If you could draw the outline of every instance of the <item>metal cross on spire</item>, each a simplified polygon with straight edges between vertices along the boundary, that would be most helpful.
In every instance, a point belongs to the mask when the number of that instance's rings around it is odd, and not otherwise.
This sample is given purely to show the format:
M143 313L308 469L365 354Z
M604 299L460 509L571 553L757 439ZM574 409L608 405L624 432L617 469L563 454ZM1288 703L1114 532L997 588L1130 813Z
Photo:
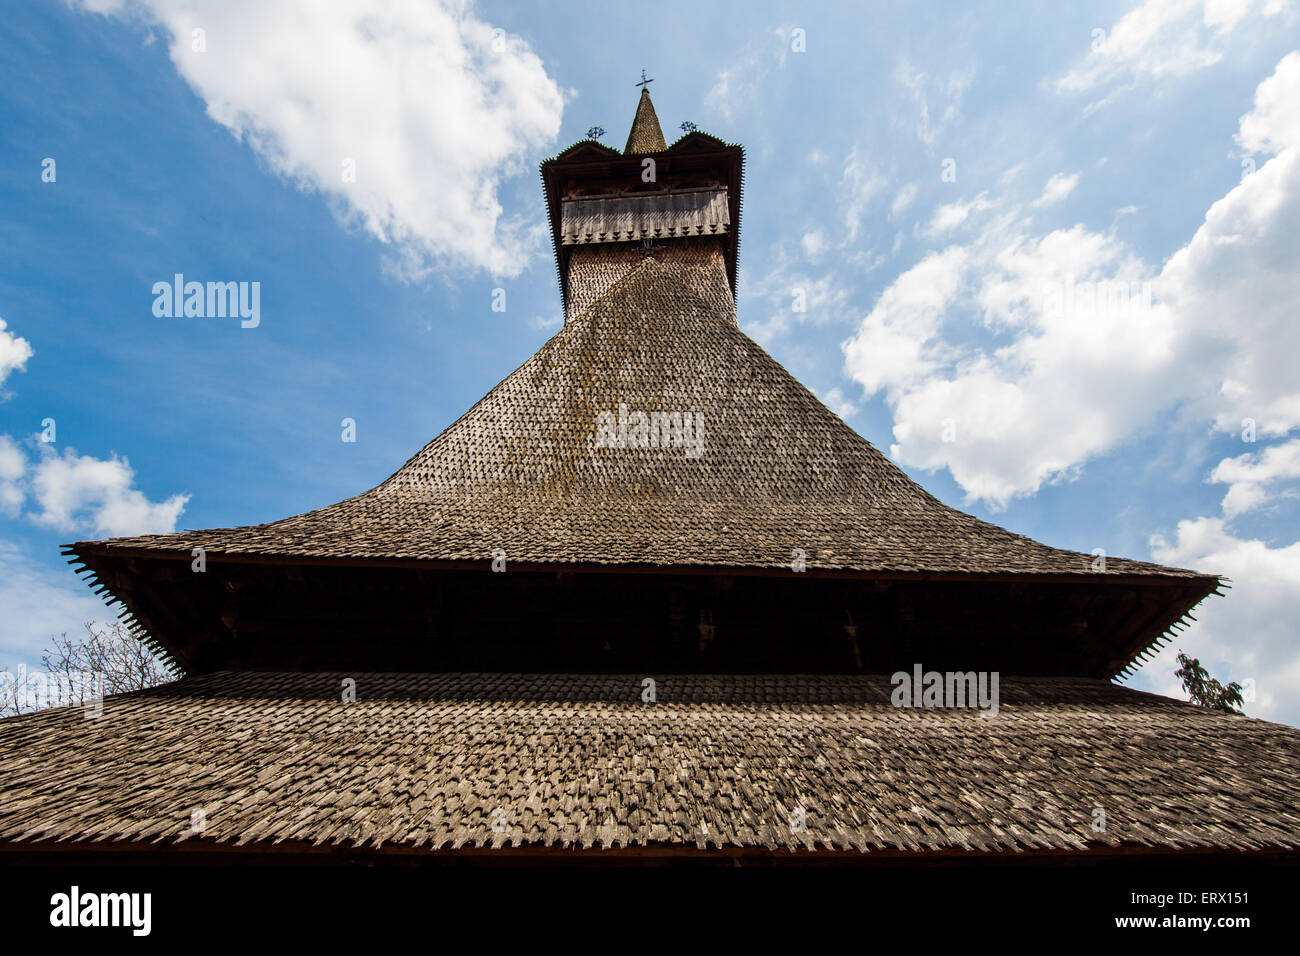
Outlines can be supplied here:
M651 78L647 78L647 71L642 68L641 75L641 81L635 85L643 88L643 92L648 86L648 84L655 81Z

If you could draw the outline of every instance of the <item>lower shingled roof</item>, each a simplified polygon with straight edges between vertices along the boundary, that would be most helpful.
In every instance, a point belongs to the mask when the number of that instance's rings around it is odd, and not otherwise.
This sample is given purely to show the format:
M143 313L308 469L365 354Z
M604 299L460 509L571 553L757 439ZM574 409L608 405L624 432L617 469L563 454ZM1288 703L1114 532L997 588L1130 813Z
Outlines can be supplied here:
M835 849L849 851L999 851L1125 848L1251 850L1300 848L1300 731L1242 716L1222 714L1095 680L1065 678L1003 679L998 716L984 719L976 710L895 709L888 679L880 676L687 676L658 678L655 703L642 702L642 676L561 675L250 673L226 671L106 700L100 718L90 719L76 706L0 720L0 847L58 841L345 845L434 852L476 847ZM356 680L356 701L342 702L343 679ZM1093 831L1096 807L1105 812L1105 832Z

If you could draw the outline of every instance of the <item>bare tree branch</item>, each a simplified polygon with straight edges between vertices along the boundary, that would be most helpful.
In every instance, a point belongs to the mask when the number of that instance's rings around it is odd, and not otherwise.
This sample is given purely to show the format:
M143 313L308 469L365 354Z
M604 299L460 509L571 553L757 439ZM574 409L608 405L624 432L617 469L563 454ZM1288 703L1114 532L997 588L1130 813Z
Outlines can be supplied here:
M122 622L107 623L85 622L86 635L77 641L66 634L51 637L51 645L42 652L42 670L30 672L21 669L16 673L0 670L0 717L25 713L49 706L72 704L84 705L97 697L144 689L174 680L178 675L160 659Z

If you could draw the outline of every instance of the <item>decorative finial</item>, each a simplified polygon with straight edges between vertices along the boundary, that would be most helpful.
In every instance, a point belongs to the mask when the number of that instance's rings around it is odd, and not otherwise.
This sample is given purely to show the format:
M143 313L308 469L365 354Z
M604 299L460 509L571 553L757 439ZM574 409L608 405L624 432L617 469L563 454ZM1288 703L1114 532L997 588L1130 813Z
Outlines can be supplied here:
M687 133L696 131L698 128L696 124L690 121L685 121L680 124L680 129Z
M655 81L651 78L647 78L647 71L642 68L641 75L641 82L633 85L641 87L645 91L649 84Z
M587 130L587 137L590 139L597 140L607 132L604 129L598 126L593 126Z

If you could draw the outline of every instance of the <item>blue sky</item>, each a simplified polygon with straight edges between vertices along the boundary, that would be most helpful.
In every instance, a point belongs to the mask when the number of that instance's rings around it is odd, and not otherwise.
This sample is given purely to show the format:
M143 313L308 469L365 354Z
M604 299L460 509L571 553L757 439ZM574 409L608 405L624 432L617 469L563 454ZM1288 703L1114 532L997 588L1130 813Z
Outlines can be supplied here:
M1226 573L1235 583L1178 642L1224 678L1255 681L1249 713L1300 725L1300 437L1299 331L1291 326L1300 292L1300 11L1281 0L969 6L748 4L641 4L361 3L51 0L10 10L0 31L0 321L0 661L35 662L49 636L110 615L61 561L58 544L93 536L263 522L333 502L378 483L555 333L561 312L536 165L598 125L622 148L644 67L668 139L685 120L747 149L739 302L742 327L850 423L944 501L1050 544ZM191 279L260 282L260 322L154 316L152 285L180 273ZM1110 309L1053 306L1050 293L1073 281L1153 291ZM1176 694L1171 648L1132 683ZM357 442L340 442L341 419L356 419ZM55 442L40 441L44 419L55 420ZM496 288L506 290L506 311L491 311Z

